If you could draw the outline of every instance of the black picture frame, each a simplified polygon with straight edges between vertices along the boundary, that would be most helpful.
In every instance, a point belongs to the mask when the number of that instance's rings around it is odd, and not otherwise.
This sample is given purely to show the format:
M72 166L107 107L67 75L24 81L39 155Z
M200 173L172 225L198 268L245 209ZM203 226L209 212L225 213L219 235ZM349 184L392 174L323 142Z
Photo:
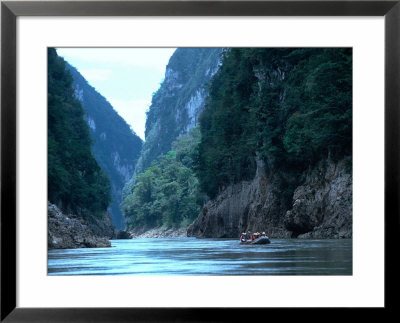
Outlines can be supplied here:
M381 309L375 308L374 312L368 311L369 318L373 318L373 313L382 320L382 311L396 310L395 296L389 292L400 284L394 261L398 252L396 239L399 235L399 207L400 203L399 184L400 149L399 145L400 75L400 0L390 1L278 1L274 0L244 1L149 1L1 1L1 287L1 322L170 322L214 322L248 320L248 317L260 317L266 315L268 319L273 319L270 311L277 311L279 315L287 315L287 308L264 309L248 308L78 308L16 308L17 293L16 288L16 165L16 20L18 16L383 16L385 20L385 202L385 306ZM330 318L344 315L327 308ZM290 309L297 312L303 309Z

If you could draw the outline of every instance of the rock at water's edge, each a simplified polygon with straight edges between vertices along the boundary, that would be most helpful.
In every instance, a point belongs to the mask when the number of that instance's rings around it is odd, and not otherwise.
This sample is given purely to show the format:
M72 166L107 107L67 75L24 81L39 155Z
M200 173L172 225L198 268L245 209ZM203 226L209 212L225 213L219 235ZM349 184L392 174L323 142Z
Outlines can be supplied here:
M85 220L74 215L64 215L57 206L48 202L48 249L58 249L81 248L94 248L111 247L111 244L108 238L94 235Z
M153 229L142 231L129 231L130 235L134 238L170 238L183 237L187 237L187 229L185 228L153 228Z
M132 235L127 231L123 230L116 230L115 232L114 239L132 239Z
M214 199L204 205L199 216L188 228L186 235L201 238L238 238L242 232L248 231L255 232L265 232L270 238L312 238L316 239L333 238L352 238L352 187L351 158L347 157L337 162L326 160L301 175L304 179L301 185L294 190L292 206L285 204L280 191L280 178L272 172L267 176L263 161L257 160L257 171L255 177L252 181L243 181L237 184L229 186Z
M285 216L285 226L292 231L297 238L312 238L316 239L333 238L352 238L352 176L349 170L350 159L344 159L336 163L332 162L328 160L324 165L309 172L307 174L304 184L298 187L293 194L293 204L292 209L287 212Z
M265 163L261 160L257 158L257 169L255 177L252 181L243 181L237 184L230 185L214 199L204 205L199 216L189 227L187 232L188 236L192 236L202 238L238 238L242 232L248 231L255 232L265 232L268 236L273 238L280 237L289 238L290 234L284 226L283 221L284 214L281 199L274 192L279 183L277 176L267 176L265 170Z

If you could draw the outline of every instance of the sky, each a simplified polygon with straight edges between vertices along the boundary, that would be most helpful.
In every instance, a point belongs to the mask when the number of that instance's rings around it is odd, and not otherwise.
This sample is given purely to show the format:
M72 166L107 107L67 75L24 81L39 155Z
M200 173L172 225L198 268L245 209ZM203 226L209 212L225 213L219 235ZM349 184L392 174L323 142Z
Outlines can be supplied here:
M144 140L146 113L151 103L152 94L157 91L164 78L166 65L176 48L57 48L57 53L78 70L88 82L93 87L109 102L118 113L131 127L134 132Z

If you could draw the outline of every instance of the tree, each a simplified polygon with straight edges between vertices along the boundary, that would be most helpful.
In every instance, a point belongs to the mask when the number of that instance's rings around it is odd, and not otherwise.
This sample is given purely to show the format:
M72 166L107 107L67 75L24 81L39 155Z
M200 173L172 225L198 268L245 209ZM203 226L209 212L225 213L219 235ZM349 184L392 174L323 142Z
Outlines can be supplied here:
M194 168L202 189L209 197L214 198L218 192L228 185L252 178L255 172L255 155L266 162L267 168L279 174L302 170L329 156L336 158L351 154L352 128L352 50L344 48L312 48L308 49L288 48L234 48L225 52L221 66L211 82L208 101L200 119L201 139L197 162Z
M136 182L131 191L124 199L122 205L122 209L130 229L147 229L160 226L169 227L187 227L198 215L200 210L200 206L203 200L199 190L199 183L193 172L192 166L197 155L196 148L200 139L200 131L194 127L188 135L184 135L177 139L172 145L175 150L170 150L167 154L158 158L155 162L136 178Z

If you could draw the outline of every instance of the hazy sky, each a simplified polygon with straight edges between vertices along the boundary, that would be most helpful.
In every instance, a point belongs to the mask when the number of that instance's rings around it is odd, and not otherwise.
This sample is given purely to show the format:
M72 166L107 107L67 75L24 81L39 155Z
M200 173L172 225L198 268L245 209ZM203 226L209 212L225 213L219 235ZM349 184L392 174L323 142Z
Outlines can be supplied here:
M159 88L165 74L165 69L170 57L176 48L58 48L57 52L61 56L69 63L77 69L89 83L93 87L103 96L108 100L113 107L119 114L128 123L138 136L144 139L146 113L151 103L152 94Z

